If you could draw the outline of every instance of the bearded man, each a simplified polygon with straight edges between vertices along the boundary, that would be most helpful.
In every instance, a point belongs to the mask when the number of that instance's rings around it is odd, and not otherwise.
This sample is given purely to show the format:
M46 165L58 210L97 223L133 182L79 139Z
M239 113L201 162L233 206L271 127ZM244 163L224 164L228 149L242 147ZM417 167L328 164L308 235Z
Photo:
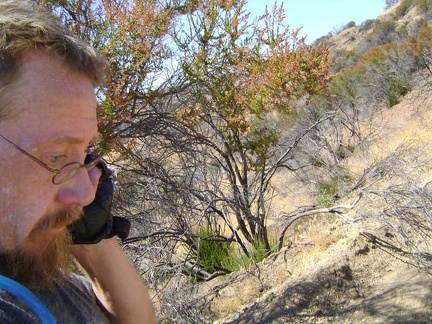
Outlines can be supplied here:
M92 48L68 31L55 16L39 11L23 1L0 0L0 173L0 274L12 282L25 286L44 304L57 323L156 323L155 314L146 288L141 277L123 253L117 239L101 237L92 244L77 244L69 230L83 218L83 207L93 203L102 172L98 166L102 163L100 158L90 154L88 148L98 138L96 111L97 104L94 88L102 83L108 66L105 59ZM40 323L38 316L26 302L9 290L0 288L0 323ZM77 261L86 276L81 276L72 272Z

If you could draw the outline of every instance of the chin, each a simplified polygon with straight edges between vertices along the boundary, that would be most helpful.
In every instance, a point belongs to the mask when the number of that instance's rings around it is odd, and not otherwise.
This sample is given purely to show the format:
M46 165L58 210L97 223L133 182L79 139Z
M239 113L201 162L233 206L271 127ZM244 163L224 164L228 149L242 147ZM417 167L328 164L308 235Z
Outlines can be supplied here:
M74 259L70 251L72 242L72 238L67 226L82 216L82 208L72 208L61 212L45 216L37 223L23 243L6 252L0 254L0 272L30 287L47 288L53 288L56 284L61 282L76 268Z
M10 252L0 254L0 266L1 272L13 279L25 284L29 287L38 288L51 288L65 280L68 276L75 268L75 261L70 252L71 236L66 227L50 229L39 235L34 235L22 246Z

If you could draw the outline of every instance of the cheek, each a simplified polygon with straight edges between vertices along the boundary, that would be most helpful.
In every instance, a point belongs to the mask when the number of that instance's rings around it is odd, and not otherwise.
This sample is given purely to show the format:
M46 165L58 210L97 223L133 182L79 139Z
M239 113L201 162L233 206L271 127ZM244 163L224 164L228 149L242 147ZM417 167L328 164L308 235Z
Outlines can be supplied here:
M0 186L0 244L3 249L11 250L15 246L22 244L34 226L48 211L53 201L54 194L50 188L41 185L41 181L30 176L17 175L13 177L4 174L1 179Z
M51 181L52 175L29 159L10 148L6 146L1 148L2 156L0 160L0 249L12 249L17 245L21 245L39 219L52 209L55 195L55 188Z

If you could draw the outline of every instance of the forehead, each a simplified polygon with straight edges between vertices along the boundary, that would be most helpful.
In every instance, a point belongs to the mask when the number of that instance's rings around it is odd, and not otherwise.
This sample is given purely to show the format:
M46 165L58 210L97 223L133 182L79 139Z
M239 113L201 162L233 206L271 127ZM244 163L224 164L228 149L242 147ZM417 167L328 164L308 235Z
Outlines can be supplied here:
M75 138L82 138L93 137L97 131L96 106L96 99L91 81L87 77L72 70L54 58L46 54L29 53L24 59L23 63L19 70L17 78L13 86L14 90L9 101L10 109L17 111L17 118L8 124L16 130L20 129L25 132L40 136L45 135L49 137L56 136Z

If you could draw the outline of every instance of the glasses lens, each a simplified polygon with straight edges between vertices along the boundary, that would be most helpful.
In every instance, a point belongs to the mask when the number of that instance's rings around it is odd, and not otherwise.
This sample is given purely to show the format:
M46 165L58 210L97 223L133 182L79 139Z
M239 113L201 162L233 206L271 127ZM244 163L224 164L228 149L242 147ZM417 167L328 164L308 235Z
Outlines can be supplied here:
M86 160L86 164L82 164L78 162L74 162L67 164L59 170L61 171L55 175L54 174L53 180L52 180L54 184L59 184L64 183L74 176L82 166L88 170L89 171L95 167L96 165L102 161L102 157L94 155L93 156L87 155Z
M88 171L89 171L99 163L101 162L102 158L103 157L97 156L92 156L90 160L85 159L87 160L84 162L86 162L85 166Z
M78 162L73 162L66 165L61 168L59 173L55 175L54 176L52 180L54 184L61 184L65 182L74 176L78 171L81 167L85 167L87 171L89 171L93 168L99 163L101 162L102 158L103 157L97 156L92 156L90 161L90 159L88 155L86 159L86 164L83 165Z
M64 166L60 169L60 173L56 174L53 178L53 183L56 184L60 184L65 182L75 175L78 171L82 165L78 162L73 162Z

